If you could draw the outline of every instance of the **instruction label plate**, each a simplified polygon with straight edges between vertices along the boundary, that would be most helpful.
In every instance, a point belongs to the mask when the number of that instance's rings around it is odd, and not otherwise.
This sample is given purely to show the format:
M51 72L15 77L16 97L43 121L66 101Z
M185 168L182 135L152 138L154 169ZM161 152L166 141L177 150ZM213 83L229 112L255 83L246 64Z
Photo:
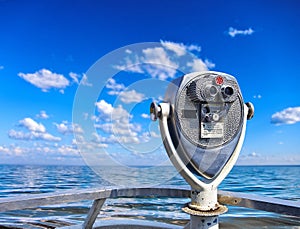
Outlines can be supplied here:
M201 122L201 138L223 138L224 134L224 123L222 122L214 122L216 123L208 122Z

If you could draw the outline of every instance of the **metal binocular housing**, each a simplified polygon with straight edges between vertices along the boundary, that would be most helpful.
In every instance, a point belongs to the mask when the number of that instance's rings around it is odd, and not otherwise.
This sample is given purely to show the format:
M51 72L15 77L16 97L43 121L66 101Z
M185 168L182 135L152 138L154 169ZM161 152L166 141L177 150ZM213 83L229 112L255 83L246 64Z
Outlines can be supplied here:
M160 119L160 128L163 141L168 155L175 166L180 171L185 170L188 171L188 175L184 171L181 173L188 181L192 186L204 185L218 179L223 180L231 169L236 160L242 145L244 139L246 119L252 118L254 109L251 103L244 104L243 98L238 83L234 77L225 73L210 71L204 72L196 72L185 75L172 81L169 85L165 94L164 100L161 104L152 103L150 108L152 120ZM222 171L226 175L218 178ZM215 181L218 185L221 181ZM197 179L201 181L195 183Z

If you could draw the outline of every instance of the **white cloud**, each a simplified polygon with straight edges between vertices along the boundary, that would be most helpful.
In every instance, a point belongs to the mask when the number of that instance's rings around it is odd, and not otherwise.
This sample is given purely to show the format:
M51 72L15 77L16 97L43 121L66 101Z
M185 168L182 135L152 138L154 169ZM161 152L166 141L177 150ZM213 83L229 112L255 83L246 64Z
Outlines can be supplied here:
M259 95L254 95L253 98L256 99L261 99L262 97L262 95L258 94Z
M91 88L92 84L88 82L88 78L86 74L79 74L72 72L70 72L69 75L73 81L74 82L77 84L80 84L86 86L90 86Z
M254 33L254 30L251 28L243 30L239 30L232 27L231 26L228 30L228 35L232 37L234 37L238 35L250 35Z
M181 43L177 43L165 41L161 41L161 43L165 48L174 52L179 56L181 56L185 55L187 50L185 45L184 45Z
M79 156L79 151L73 146L65 145L61 145L57 150L57 152L64 156Z
M162 137L160 135L160 134L157 133L153 131L150 132L151 137L158 138Z
M128 120L132 118L132 115L125 110L121 105L116 106L118 107L113 108L113 110L111 114L112 121L113 120Z
M144 74L145 72L142 68L139 63L140 63L140 57L136 56L134 56L134 60L129 59L128 57L124 59L125 63L121 65L117 65L113 67L117 69L117 70L131 72L136 73L140 73Z
M21 131L11 130L10 130L8 134L9 137L16 140L37 140L54 141L61 141L61 138L57 137L54 136L48 133L44 132L29 132L25 133Z
M40 112L40 113L36 115L37 118L44 119L48 119L49 117L50 116L46 113L47 112L43 110L41 111Z
M132 135L130 132L130 135L121 135L115 136L117 135L112 135L111 134L110 139L116 142L128 144L129 143L138 143L136 144L140 143L140 141L138 137L139 136ZM133 131L132 133L134 133Z
M4 68L4 66L0 65L0 70L3 70Z
M103 114L109 118L110 118L111 115L114 110L113 106L105 101L106 100L100 100L100 101L95 103L96 106L98 110L101 114Z
M164 41L160 41L161 46L154 47L148 48L143 49L140 54L135 53L130 50L126 51L127 56L124 60L123 64L115 66L116 69L124 71L136 73L147 74L153 78L157 78L162 80L166 80L168 78L174 78L176 74L179 67L184 70L191 71L191 70L186 68L188 62L190 63L188 67L193 67L192 70L196 69L199 70L212 68L216 65L207 60L203 61L195 55L188 55L189 52L194 51L199 52L201 51L201 47L197 45L186 45L182 43L177 43L169 41ZM195 65L200 63L200 66ZM193 58L196 61L192 61Z
M9 148L8 148L4 146L0 146L0 152L5 153L9 153L10 152Z
M15 146L17 147L13 147L11 150L12 154L13 152L15 156L19 156L24 154L24 153L28 152L28 149L19 147L20 146Z
M28 74L23 73L19 73L18 76L22 78L37 87L41 89L42 89L43 92L47 92L49 89L53 88L60 89L60 92L63 92L63 89L67 87L69 84L69 80L64 77L63 75L59 74L53 73L49 70L45 69L42 69L34 73L26 73Z
M259 157L260 155L255 152L253 152L249 154L248 153L248 157Z
M145 67L146 73L150 74L153 78L157 78L163 80L167 79L168 78L174 78L174 77L176 73L176 69L179 67L178 64L172 61L171 60L166 51L161 47L156 47L154 48L148 48L143 50L144 55L142 59L142 63L146 63Z
M195 59L191 62L188 62L187 65L188 66L192 69L191 70L196 72L201 71L207 71L208 69L207 65L200 59Z
M9 156L20 156L30 151L28 148L23 148L19 146L11 145L8 147L4 146L0 146L0 152L3 153L7 154Z
M65 134L82 133L83 133L83 131L81 127L77 124L68 123L67 121L63 121L62 123L58 124L59 123L54 123L54 124L56 127L58 132L65 135Z
M201 47L197 45L193 45L194 44L185 47L187 47L187 50L191 51L195 51L200 52L201 51Z
M105 137L104 137L100 135L95 132L93 133L92 134L92 142L99 143L105 143L109 142L106 140L109 138Z
M8 134L9 138L15 139L18 140L29 140L30 138L30 133L25 133L21 131L11 130L10 130Z
M300 122L300 107L289 107L291 108L287 108L272 115L271 119L271 123L278 125L283 124L294 124L298 122Z
M74 145L60 145L56 143L55 144L46 142L39 142L41 143L37 143L33 144L29 147L22 146L13 144L8 147L4 147L0 146L0 152L2 152L2 148L4 148L5 153L6 153L10 156L22 156L25 161L29 161L33 158L46 161L49 159L54 160L58 157L68 160L81 157L80 156L79 151L78 151L76 146Z
M32 119L30 118L24 118L24 119L19 121L20 125L25 127L26 128L30 131L38 132L42 132L42 133L46 132L46 128L40 123L38 123Z
M240 165L299 165L300 160L300 156L298 155L283 153L280 155L271 155L265 156L254 152L244 155L243 156L243 151L242 153L239 157L237 164Z
M100 102L95 103L96 106L99 113L100 113L100 117L104 118L107 121L113 121L120 120L123 122L128 122L129 119L132 118L132 114L131 116L121 105L119 105L116 107L114 107L110 104L103 100L98 101Z
M119 95L121 91L122 92L125 88L126 87L122 84L118 84L115 80L116 79L111 78L107 81L106 88L110 89L111 90L107 93L110 95Z
M83 146L85 149L106 148L108 147L108 145L107 143L111 143L113 142L109 142L107 137L103 137L94 132L93 134L92 132L92 137L91 141L87 142L84 138L78 139L77 139L75 144L72 145L75 145L80 144L82 148Z
M96 125L96 127L110 134L126 136L131 137L137 137L138 135L137 131L138 133L141 129L141 126L137 124L128 123L122 122L115 122L111 123L107 123L101 124Z
M108 144L121 143L138 143L140 142L138 137L136 135L132 136L128 135L120 135L112 134L107 137L105 137L101 136L96 133L94 133L93 136L93 142L96 143L95 147L103 148L107 148L108 146ZM92 147L93 147L93 145L89 145ZM83 143L86 144L90 144L88 143Z
M65 123L59 123L61 124L54 123L54 124L56 127L58 131L59 132L63 134L69 133L71 130Z
M106 138L105 142L110 142L131 143L139 143L139 139L138 134L141 130L141 125L133 123L131 123L132 115L125 110L121 105L114 107L110 104L103 100L101 100L95 104L99 113L99 118L94 127L103 131L107 134L110 134L110 136ZM104 123L100 121L104 119Z
M19 131L13 130L13 129L9 131L8 136L13 139L18 140L36 140L55 141L61 141L61 138L54 136L49 133L46 132L46 129L44 125L40 123L38 123L32 119L30 118L25 118L21 120L20 119L19 124L20 126L25 128L29 131L27 132Z
M86 74L83 74L82 78L80 82L81 85L87 86L91 87L92 85L88 80L88 78Z
M141 142L146 143L144 142L148 142L152 139L150 138L159 138L161 137L159 133L157 133L154 131L145 131L147 132L143 132L141 136Z
M204 63L205 63L208 69L215 68L215 63L214 63L207 59L205 59Z
M142 113L141 116L142 118L149 119L150 117L150 115L145 113Z
M128 103L132 103L134 102L139 103L144 100L145 97L144 94L136 92L135 90L131 90L129 91L122 91L120 94L120 100L125 103L128 104Z
M121 101L127 104L134 102L138 103L142 101L144 98L144 94L138 92L134 90L130 90L126 91L125 88L124 84L121 84L117 83L115 79L111 78L107 81L106 88L110 89L108 92L109 95L119 95Z
M36 134L35 132L31 133L34 135L36 139L39 139L47 141L61 141L61 138L59 137L54 136L48 133L43 133L39 134L41 133Z
M179 56L182 56L186 54L188 50L189 51L195 51L199 52L201 51L201 47L196 45L191 45L187 46L182 43L178 43L167 41L162 41L161 39L161 42L162 46L169 50L170 50L176 53L178 57Z
M78 74L73 72L70 72L69 75L73 81L74 82L78 84L79 84L79 80L81 77L82 76Z

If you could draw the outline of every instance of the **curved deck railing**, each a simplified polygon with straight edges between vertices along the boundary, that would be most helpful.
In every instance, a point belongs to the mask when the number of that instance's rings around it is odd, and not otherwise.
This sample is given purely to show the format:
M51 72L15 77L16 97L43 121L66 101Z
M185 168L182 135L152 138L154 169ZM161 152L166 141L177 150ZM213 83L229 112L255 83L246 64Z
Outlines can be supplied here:
M110 188L97 189L73 190L62 192L50 193L42 194L24 195L17 197L6 198L0 199L0 212L6 212L8 211L35 208L43 206L73 202L77 202L85 200L93 200L93 204L90 208L83 225L78 225L78 227L87 228L87 229L92 228L97 217L104 203L107 198L136 197L158 197L181 198L186 198L190 197L190 188L159 187L145 188L122 188L108 187ZM280 214L300 217L300 201L293 201L285 200L269 197L233 192L223 191L218 191L218 199L219 203L235 206L243 207L277 213ZM163 228L169 228L164 225ZM155 228L153 224L151 228Z

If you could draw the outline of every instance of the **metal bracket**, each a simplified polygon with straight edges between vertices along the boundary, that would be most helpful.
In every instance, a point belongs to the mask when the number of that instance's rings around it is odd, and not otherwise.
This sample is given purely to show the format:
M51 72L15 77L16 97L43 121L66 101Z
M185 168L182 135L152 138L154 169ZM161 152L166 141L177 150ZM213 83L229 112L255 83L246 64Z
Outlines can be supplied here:
M92 229L98 215L106 199L98 199L94 200L92 205L89 211L84 223L82 227L82 229Z

